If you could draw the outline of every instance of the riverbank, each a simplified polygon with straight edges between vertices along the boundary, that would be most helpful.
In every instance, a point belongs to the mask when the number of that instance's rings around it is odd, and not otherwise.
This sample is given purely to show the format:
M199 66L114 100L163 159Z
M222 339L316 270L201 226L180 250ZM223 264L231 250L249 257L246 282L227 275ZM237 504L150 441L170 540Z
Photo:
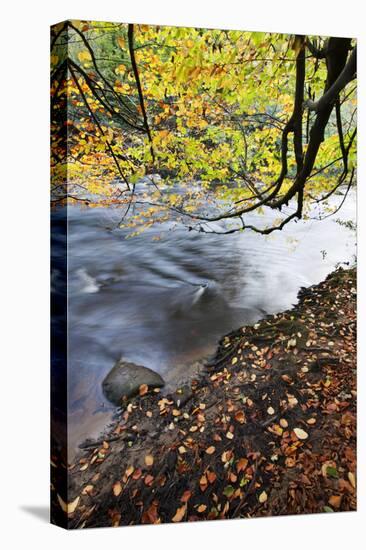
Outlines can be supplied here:
M216 356L199 380L192 380L191 385L163 398L160 390L149 391L141 386L140 396L129 401L116 424L104 439L87 447L69 468L69 528L155 523L356 510L355 472L356 464L356 274L354 269L344 270L338 269L322 283L300 291L298 304L292 309L231 333L221 341ZM54 491L53 496L59 507L66 509L64 501Z

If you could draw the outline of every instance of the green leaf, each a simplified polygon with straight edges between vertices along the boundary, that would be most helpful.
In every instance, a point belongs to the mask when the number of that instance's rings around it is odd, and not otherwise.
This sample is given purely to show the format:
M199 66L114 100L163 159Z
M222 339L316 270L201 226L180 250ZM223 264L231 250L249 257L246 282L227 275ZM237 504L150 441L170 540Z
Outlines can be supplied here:
M226 486L223 492L224 495L229 498L230 497L233 495L234 491L234 487L231 485L227 485L229 486Z
M337 479L339 478L339 475L335 467L328 466L326 470L327 476Z

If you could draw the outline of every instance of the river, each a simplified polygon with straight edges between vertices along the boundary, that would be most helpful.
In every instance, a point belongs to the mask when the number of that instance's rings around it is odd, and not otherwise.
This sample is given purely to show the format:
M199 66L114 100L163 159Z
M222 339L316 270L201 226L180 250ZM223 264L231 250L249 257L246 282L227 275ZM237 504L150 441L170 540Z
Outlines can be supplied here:
M197 361L213 353L220 337L241 325L253 323L267 314L283 311L296 303L299 288L319 282L341 262L353 263L355 254L355 233L334 220L339 219L355 221L355 193L350 193L339 213L322 221L315 219L291 223L282 230L267 237L249 231L223 236L189 231L170 222L154 226L139 236L127 239L125 230L115 229L122 211L112 208L84 208L77 206L68 206L68 280L69 290L68 313L68 435L71 454L86 437L96 437L109 422L115 409L105 398L101 389L101 381L119 358L152 368L162 375L169 389L194 373ZM263 216L253 214L245 221L263 223ZM340 196L331 198L335 205L341 200ZM270 212L265 216L276 216Z

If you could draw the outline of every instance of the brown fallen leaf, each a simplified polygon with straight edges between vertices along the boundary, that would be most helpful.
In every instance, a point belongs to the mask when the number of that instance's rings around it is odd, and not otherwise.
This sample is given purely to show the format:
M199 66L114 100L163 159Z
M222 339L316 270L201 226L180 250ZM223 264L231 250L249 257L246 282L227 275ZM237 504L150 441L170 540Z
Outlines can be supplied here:
M152 466L154 462L154 457L151 455L146 455L144 461L145 459L145 462L146 466Z
M248 459L246 458L240 458L238 462L237 461L236 469L238 473L245 470L247 468L248 464Z
M142 470L139 468L135 470L134 471L132 475L132 477L134 480L138 480L141 476L142 474Z
M342 496L338 495L333 495L329 498L328 502L330 505L331 506L335 508L339 508L341 504Z
M158 501L154 500L148 509L144 511L144 512L142 516L142 523L146 524L149 523L151 524L160 523L160 521L158 515Z
M354 474L352 472L348 472L348 478L353 488L356 488L356 483Z
M302 429L300 428L294 428L294 430L293 430L297 438L301 440L304 440L308 438L308 433Z
M202 475L199 481L199 484L201 491L205 491L208 485L208 481L206 476L204 475Z
M154 481L154 477L151 475L149 474L145 476L144 481L144 482L146 486L151 486L152 482Z
M86 485L83 489L81 494L83 495L87 495L92 493L94 486L90 484L88 485Z
M131 476L131 473L132 475L134 471L134 467L131 465L128 467L127 468L125 472L125 475L127 478Z
M116 497L117 497L121 494L122 490L122 486L120 481L118 481L113 484L113 492Z
M213 446L209 446L206 450L205 452L210 455L212 455L215 451L215 447Z
M172 519L172 522L181 522L184 517L186 512L187 506L187 504L185 504L181 507L180 507L177 509L175 514Z
M112 527L118 527L120 525L121 515L121 514L116 511L111 515L112 521Z
M285 461L286 466L289 468L295 467L296 461L293 457L289 456L288 456Z
M267 493L264 491L263 490L260 494L258 499L260 503L263 503L267 501L268 497Z
M214 473L216 472L208 471L206 475L207 478L210 484L214 483L214 482L217 478L216 474Z
M269 431L274 434L280 436L282 436L283 432L283 428L279 425L278 424L274 424L268 428L268 432Z
M57 496L61 508L65 513L69 515L73 513L76 509L79 503L80 497L81 496L76 497L72 502L66 503L58 493Z
M229 462L231 459L233 455L233 452L230 450L223 452L221 458L222 462Z
M191 498L192 494L192 492L188 490L186 490L183 494L180 500L183 503L187 503L190 498Z
M145 395L148 391L148 385L146 384L142 384L141 386L140 384L139 391L139 395L141 396Z
M240 424L244 424L246 420L245 415L243 411L237 411L234 417L236 421L240 423Z

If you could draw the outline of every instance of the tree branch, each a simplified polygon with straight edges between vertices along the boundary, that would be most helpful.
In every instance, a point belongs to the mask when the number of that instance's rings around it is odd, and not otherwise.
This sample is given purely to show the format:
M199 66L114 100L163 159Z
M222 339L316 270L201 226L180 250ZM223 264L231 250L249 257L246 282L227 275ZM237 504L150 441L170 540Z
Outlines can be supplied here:
M151 133L148 121L145 107L144 98L139 75L138 69L135 56L134 47L134 25L129 23L128 28L128 39L129 49L132 67L134 74L135 79L139 97L140 105L143 117L145 129L147 133L150 144L150 149L153 163L155 162L155 158Z
M357 47L355 46L346 64L337 79L318 101L315 102L308 99L304 104L304 106L311 111L319 112L327 106L334 103L336 100L340 91L352 80L353 80L356 74L357 64Z

